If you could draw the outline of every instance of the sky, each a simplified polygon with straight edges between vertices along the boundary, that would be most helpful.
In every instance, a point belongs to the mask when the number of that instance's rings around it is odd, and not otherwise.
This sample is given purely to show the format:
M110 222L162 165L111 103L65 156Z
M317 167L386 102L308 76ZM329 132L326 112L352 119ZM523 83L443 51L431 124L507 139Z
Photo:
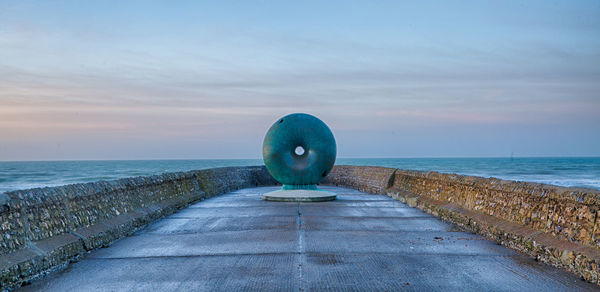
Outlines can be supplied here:
M323 120L334 131L339 157L488 157L527 156L600 156L600 1L148 1L0 1L0 160L159 159L260 158L263 138L270 125L280 117L295 112L311 113Z

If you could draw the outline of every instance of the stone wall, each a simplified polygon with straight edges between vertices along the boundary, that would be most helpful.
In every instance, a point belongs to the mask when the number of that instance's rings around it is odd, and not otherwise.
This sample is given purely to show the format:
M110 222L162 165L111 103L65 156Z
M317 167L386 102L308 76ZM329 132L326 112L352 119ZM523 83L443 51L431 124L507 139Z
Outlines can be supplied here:
M0 289L15 287L44 273L63 266L89 250L108 245L116 239L130 234L153 220L169 214L195 201L241 188L263 185L272 185L276 184L264 167L238 167L236 168L221 168L124 179L46 188L41 188L9 192L0 195L0 256L1 282Z
M263 167L231 167L90 183L17 191L0 194L0 249L1 289L11 288L65 265L92 249L108 245L117 239L130 234L156 219L174 212L195 201L241 188L277 184ZM336 166L322 183L354 188L365 192L385 194L497 241L507 246L527 253L540 260L568 270L594 283L599 283L600 253L600 227L597 216L600 205L600 191L586 189L566 188L549 185L426 172L408 171L390 168L361 166Z
M364 191L388 195L473 231L495 240L505 245L527 253L540 260L568 270L594 283L599 283L600 245L600 223L597 216L600 205L600 191L588 189L567 188L537 183L520 182L431 172L422 172L376 167L336 166L322 183L355 188Z

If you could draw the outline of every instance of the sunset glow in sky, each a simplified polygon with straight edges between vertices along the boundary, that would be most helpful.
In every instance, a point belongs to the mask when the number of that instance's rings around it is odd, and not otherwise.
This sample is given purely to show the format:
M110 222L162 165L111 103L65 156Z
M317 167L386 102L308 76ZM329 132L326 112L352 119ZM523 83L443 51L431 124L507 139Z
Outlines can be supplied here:
M128 159L260 158L263 135L278 117L298 111L316 115L329 125L337 140L339 157L443 157L519 156L600 156L600 1L418 1L414 3L362 1L217 1L211 2L130 1L0 1L0 160Z

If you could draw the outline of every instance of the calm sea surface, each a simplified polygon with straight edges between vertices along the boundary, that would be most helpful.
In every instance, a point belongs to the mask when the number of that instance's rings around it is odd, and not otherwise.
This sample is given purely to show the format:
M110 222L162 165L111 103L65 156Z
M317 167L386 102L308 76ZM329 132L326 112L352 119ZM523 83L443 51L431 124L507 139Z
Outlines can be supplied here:
M337 159L336 164L363 165L381 166L405 169L443 172L524 181L539 182L564 186L573 186L600 189L600 157L586 158L430 158L395 158L357 159L343 158ZM53 186L101 180L108 180L136 176L145 176L167 172L184 171L229 166L263 165L262 159L233 159L231 160L148 160L126 161L56 161L34 162L0 162L0 193L13 190L47 186Z

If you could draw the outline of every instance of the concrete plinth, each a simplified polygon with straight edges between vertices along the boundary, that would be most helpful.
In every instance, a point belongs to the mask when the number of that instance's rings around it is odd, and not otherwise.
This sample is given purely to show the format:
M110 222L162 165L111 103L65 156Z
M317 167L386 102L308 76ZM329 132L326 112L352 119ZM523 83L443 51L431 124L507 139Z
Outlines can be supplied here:
M263 199L269 201L294 202L319 202L335 200L336 198L336 194L331 192L320 190L276 190L278 191L269 192L262 195Z

